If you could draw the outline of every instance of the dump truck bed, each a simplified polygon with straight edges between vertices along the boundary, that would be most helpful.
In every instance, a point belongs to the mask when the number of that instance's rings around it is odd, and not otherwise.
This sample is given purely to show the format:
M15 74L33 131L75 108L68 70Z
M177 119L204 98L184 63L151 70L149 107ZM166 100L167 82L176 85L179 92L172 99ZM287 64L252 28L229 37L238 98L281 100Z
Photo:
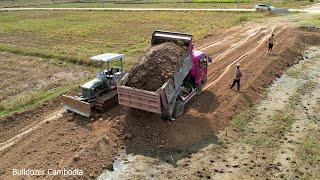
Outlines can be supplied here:
M147 111L161 114L161 107L160 94L157 92L153 92L140 89L133 88L125 86L118 86L118 96L119 104Z
M181 63L172 76L160 87L155 91L149 91L142 89L135 88L126 86L125 84L121 84L122 82L126 82L126 78L128 78L129 74L126 74L122 79L120 85L117 86L119 104L126 106L135 108L155 113L161 114L165 116L171 117L176 100L179 93L184 80L193 66L192 54L193 52L192 35L181 33L161 31L155 31L152 36L151 43L152 47L162 43L171 42L179 44L185 47L186 51Z
M163 110L169 110L170 104L174 103L176 97L180 87L182 85L183 81L192 67L192 63L191 54L187 54L183 61L183 62L174 75L156 91L150 91L129 87L124 85L120 85L117 87L119 104L126 106L135 108L143 110L160 114L165 112Z

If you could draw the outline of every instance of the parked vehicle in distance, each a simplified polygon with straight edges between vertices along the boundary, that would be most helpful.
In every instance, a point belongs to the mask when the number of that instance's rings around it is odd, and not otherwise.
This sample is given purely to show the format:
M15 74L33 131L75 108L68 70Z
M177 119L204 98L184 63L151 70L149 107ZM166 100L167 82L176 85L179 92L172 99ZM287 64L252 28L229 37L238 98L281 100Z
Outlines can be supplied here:
M255 10L258 11L270 11L274 9L274 7L272 5L268 4L258 4L255 6Z

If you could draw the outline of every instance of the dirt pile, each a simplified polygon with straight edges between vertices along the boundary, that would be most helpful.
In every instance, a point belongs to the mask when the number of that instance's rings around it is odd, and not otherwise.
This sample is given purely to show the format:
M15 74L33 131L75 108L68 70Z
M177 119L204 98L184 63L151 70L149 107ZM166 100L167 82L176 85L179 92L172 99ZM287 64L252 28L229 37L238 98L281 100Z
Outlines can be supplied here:
M161 87L174 73L182 63L185 54L187 49L174 43L165 43L151 47L146 51L144 55L140 57L137 64L129 71L129 75L127 79L122 83L128 86L143 89L150 91L154 91Z

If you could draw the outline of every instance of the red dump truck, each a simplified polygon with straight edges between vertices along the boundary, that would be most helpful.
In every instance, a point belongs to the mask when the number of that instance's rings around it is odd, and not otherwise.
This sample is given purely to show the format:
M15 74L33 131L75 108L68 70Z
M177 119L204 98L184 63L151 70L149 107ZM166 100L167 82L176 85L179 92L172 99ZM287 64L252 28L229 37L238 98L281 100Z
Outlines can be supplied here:
M183 114L186 103L197 94L201 93L203 85L206 83L207 79L208 62L211 62L211 58L201 51L195 50L192 41L193 36L189 34L163 31L155 31L152 36L151 43L152 46L158 45L162 43L169 42L179 43L183 42L183 45L187 47L186 49L185 56L181 65L170 79L163 84L157 91L149 91L126 86L120 83L117 87L118 97L119 104L130 107L159 114L164 118L170 120L174 120ZM122 79L123 83L128 75L127 73Z

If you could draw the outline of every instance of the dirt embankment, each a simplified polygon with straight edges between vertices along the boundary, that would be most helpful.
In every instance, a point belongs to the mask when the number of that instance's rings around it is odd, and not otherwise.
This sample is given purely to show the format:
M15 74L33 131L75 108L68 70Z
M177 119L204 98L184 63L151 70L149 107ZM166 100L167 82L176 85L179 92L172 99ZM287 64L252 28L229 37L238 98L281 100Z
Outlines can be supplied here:
M150 151L157 149L162 149L169 151L184 152L191 144L199 144L218 133L217 132L227 126L235 115L248 107L253 106L260 98L264 88L269 86L275 79L281 75L284 69L296 63L302 59L302 52L307 45L316 44L320 44L320 34L307 32L302 30L285 27L280 27L275 29L278 44L276 45L272 54L266 54L267 47L265 41L260 41L269 37L274 29L267 29L263 27L258 29L256 34L222 58L215 61L210 65L209 76L209 83L219 77L220 74L225 73L225 75L214 85L210 87L201 95L197 97L189 104L184 115L176 121L172 122L163 121L159 116L151 113L138 113L133 110L129 110L125 117L125 130L129 136L126 140L127 152L156 156ZM234 78L235 62L239 62L244 72L241 84L241 91L239 92L230 89L230 84ZM206 49L207 53L215 57L220 54L211 54L211 49ZM226 71L226 67L233 63L234 65ZM249 52L245 57L241 57L245 52ZM153 153L160 153L158 150Z
M96 177L105 169L111 169L113 161L118 151L124 148L130 153L158 157L163 152L170 155L173 151L181 156L171 156L170 161L186 157L193 151L198 150L199 147L189 148L193 144L200 144L209 137L213 137L222 129L228 125L235 114L252 105L260 98L264 88L280 75L286 67L296 63L302 58L301 53L308 44L320 44L320 34L316 32L309 32L287 27L275 28L277 44L272 54L266 54L266 48L265 40L274 29L257 26L254 31L241 28L235 32L239 35L230 34L226 31L220 33L217 39L214 34L205 41L217 44L206 49L207 54L217 57L209 68L208 83L212 82L224 73L217 82L190 102L183 116L173 122L164 121L158 115L151 113L140 113L136 118L132 118L136 110L128 109L119 106L93 119L93 123L84 122L79 119L66 116L44 124L32 133L25 135L23 139L0 153L0 177L6 179L12 178L11 173L12 168L39 168L43 169L50 168L56 169L67 168L78 168L84 171L83 179ZM240 92L228 89L234 75L234 62L239 62L244 72ZM1 138L1 143L15 135L21 133L26 128L23 123L15 125L5 120L0 120L8 122L2 125L1 130L5 129L9 135L5 138ZM45 115L37 112L46 111L46 107L40 107L32 118L26 117L23 121L37 121L47 117ZM216 43L231 36L232 41L225 40L222 44ZM187 148L191 151L183 154ZM222 49L229 52L221 55L224 51ZM55 178L47 176L44 178ZM19 114L14 117L19 118Z
M182 63L185 55L186 55L186 48L178 45L174 43L165 43L151 47L146 51L144 55L140 57L137 64L128 72L128 76L124 83L126 86L133 87L150 91L154 91L160 88L177 70Z

